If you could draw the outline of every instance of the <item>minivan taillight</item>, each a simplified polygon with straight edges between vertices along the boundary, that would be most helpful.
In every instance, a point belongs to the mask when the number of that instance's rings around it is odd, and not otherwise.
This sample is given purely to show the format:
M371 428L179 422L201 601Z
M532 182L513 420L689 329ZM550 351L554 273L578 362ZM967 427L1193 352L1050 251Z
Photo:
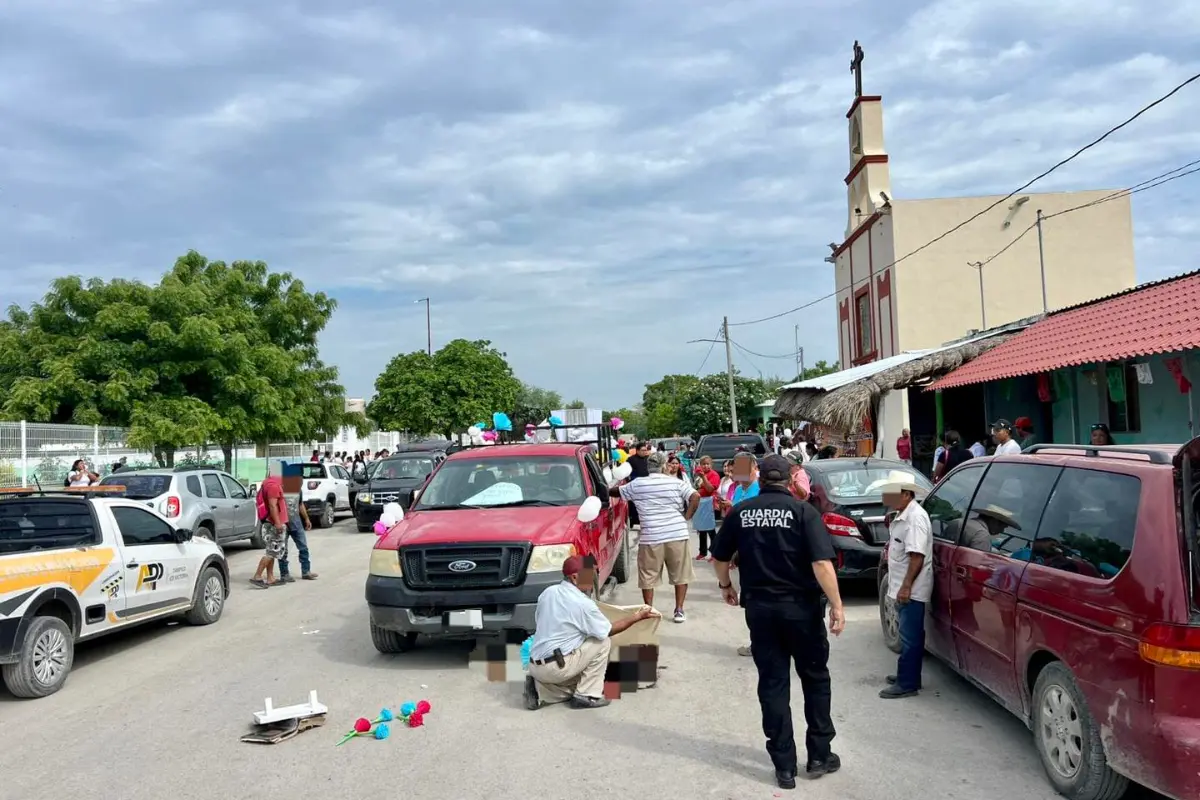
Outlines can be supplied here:
M1185 625L1172 625L1160 623L1149 626L1138 647L1142 659L1150 663L1179 668L1200 670L1200 627Z
M841 515L830 512L823 515L823 521L831 535L861 538L861 535L854 520Z
M181 501L179 497L173 496L169 496L166 501L165 508L165 515L169 518L174 518L179 516L181 512Z

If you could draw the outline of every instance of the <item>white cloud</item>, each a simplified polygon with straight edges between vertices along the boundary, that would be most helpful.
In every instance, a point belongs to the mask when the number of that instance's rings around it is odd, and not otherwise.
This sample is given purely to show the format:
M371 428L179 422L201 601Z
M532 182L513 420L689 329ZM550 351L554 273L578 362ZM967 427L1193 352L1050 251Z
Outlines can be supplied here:
M1007 193L1199 68L1200 3L1162 2L1151 15L1135 0L1014 0L1002 8L976 0L894 4L816 0L799 17L791 0L615 2L598 6L514 0L471 15L434 6L266 0L257 4L9 0L0 9L8 46L0 56L0 203L0 275L19 303L41 295L51 276L72 273L150 278L190 246L219 259L260 258L341 299L338 314L321 341L353 394L369 394L375 375L393 354L425 346L424 315L413 299L432 296L435 345L457 336L494 339L526 379L609 406L636 402L642 385L669 371L695 371L708 348L684 342L710 336L725 314L735 321L766 316L831 291L825 244L843 233L850 43L863 41L867 92L884 94L886 132L896 197ZM1046 190L1127 186L1196 157L1200 88L1197 84L1035 187ZM1134 198L1140 277L1147 280L1191 268L1200 233L1187 211L1196 180L1184 179ZM736 329L734 339L754 352L786 354L798 325L809 363L836 353L832 302L774 322ZM791 361L735 356L744 372L788 372Z

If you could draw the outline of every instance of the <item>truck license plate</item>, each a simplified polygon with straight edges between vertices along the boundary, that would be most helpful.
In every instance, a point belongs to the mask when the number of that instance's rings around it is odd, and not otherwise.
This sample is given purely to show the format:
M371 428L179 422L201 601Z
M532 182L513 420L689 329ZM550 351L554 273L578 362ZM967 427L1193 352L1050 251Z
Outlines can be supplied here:
M448 625L454 627L462 627L474 629L482 629L483 617L481 609L472 609L470 610L461 610L448 612Z

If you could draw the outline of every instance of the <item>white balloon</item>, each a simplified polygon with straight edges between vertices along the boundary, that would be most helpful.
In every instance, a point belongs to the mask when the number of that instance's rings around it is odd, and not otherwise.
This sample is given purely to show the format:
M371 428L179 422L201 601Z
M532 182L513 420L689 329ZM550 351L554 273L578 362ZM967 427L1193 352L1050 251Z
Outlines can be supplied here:
M627 462L616 467L613 471L613 476L616 482L622 481L629 477L632 473L632 466Z
M589 496L581 505L577 514L578 520L583 523L589 523L597 519L601 511L602 505L600 498L595 496Z
M467 430L467 434L472 438L474 438L478 436L482 433L482 429L475 425L471 425Z
M613 472L612 468L608 467L603 467L602 474L603 478L608 486L612 486L615 481Z
M785 428L783 432L783 436L790 438L793 434L793 432L791 428Z
M398 503L390 502L383 507L383 514L391 517L393 521L390 525L398 524L404 517L404 513L403 509Z
M395 517L387 513L381 514L380 521L381 523L388 528L390 528L397 524Z

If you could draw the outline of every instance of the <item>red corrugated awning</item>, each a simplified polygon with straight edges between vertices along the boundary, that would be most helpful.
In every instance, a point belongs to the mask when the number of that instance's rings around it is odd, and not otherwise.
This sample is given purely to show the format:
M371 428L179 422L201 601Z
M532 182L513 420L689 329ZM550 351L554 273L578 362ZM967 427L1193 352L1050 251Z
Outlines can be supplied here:
M1047 372L1070 366L1121 360L1200 348L1200 273L1191 273L1182 277L1156 283L1087 305L1054 313L932 384L927 390L937 390Z

